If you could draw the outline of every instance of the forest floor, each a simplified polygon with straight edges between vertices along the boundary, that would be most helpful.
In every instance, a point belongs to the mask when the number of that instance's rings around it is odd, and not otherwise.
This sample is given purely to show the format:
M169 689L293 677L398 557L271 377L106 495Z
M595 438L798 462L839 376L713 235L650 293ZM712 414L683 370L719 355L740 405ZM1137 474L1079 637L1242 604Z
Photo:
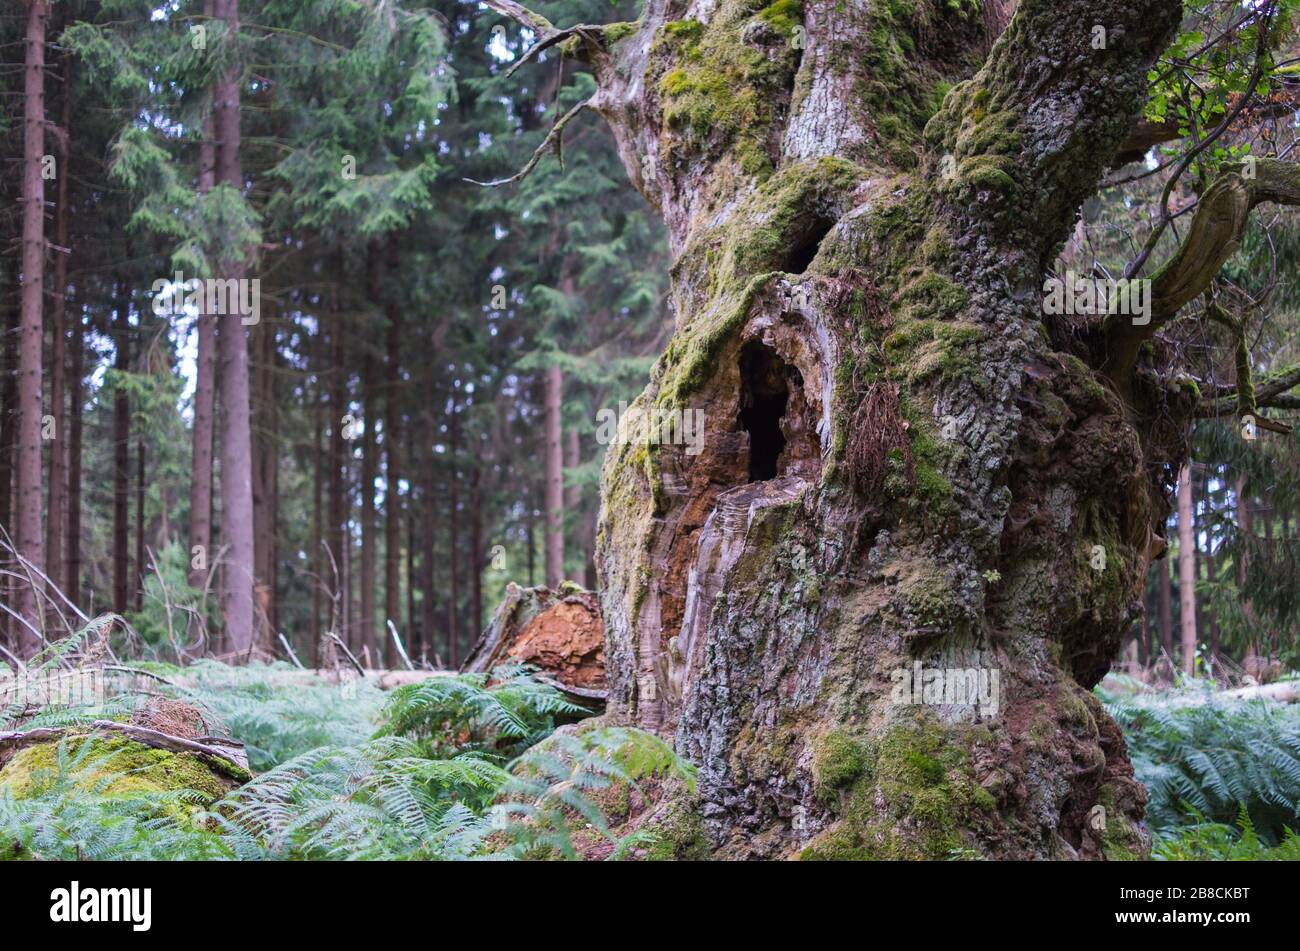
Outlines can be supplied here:
M646 822L666 790L692 789L694 770L654 735L604 726L574 700L516 666L481 674L433 677L384 692L370 679L322 678L284 664L236 667L207 660L182 669L155 663L137 665L150 688L79 704L0 707L0 841L14 842L14 858L386 859L391 858L692 858L708 854L698 830L667 829L661 814ZM1296 816L1300 811L1300 704L1222 698L1208 682L1154 690L1125 677L1111 677L1096 691L1125 732L1135 769L1150 793L1147 815L1155 859L1300 858ZM152 748L90 725L95 720L147 728L201 743L211 736L234 739L235 765L185 751ZM6 750L6 738L35 731L48 740Z

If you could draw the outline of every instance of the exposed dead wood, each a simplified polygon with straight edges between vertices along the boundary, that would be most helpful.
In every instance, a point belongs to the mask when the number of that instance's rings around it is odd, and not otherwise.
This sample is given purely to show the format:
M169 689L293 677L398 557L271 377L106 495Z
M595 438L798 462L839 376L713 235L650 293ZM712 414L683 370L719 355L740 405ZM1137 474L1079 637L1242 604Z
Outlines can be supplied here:
M528 664L538 669L540 680L577 697L604 700L606 695L604 652L604 629L595 595L576 586L566 584L556 592L544 587L523 588L510 583L499 607L462 667L463 671L485 673L502 664L512 662Z
M901 462L908 478L912 479L914 466L909 438L907 434L908 425L901 415L897 384L874 383L867 390L855 412L850 429L852 436L847 458L847 466L857 486L863 491L869 493L879 490L890 470L891 458Z

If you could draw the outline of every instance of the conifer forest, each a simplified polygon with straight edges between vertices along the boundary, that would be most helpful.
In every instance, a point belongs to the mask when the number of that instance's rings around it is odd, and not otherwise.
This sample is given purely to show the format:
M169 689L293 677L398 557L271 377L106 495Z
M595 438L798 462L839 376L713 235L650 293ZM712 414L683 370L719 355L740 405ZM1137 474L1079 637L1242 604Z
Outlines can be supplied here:
M1163 862L1300 860L1300 0L527 0L3 0L0 4L0 860L0 890L66 862L197 860L215 871L236 860L917 861L976 888L968 862L1134 861L1092 908L1101 918L1181 898L1178 914L1235 913L1236 864L1175 876ZM146 920L89 872L61 872L33 914L56 923Z

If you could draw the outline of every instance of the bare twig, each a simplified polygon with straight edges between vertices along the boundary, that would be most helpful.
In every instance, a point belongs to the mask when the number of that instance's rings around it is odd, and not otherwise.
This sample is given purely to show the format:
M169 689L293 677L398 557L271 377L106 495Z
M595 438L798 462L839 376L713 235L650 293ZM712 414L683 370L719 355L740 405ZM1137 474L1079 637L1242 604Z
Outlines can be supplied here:
M363 678L366 673L365 669L360 663L337 634L330 630L327 635L342 651L349 661Z
M563 168L562 145L562 133L564 128L579 112L588 107L591 100L587 99L578 103L560 118L556 122L542 143L538 147L524 167L511 177L486 182L468 178L464 181L485 187L498 187L516 182L527 176L540 161L547 151L553 147Z
M414 670L412 663L404 647L403 643L393 622L391 619L387 619L387 627L394 642L397 650L407 669Z

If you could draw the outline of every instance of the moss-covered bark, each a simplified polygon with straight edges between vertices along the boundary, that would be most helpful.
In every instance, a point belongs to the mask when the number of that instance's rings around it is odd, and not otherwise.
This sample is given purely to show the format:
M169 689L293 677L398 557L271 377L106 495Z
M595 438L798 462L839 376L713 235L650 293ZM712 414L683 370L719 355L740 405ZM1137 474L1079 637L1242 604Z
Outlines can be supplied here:
M605 466L599 552L612 714L675 735L678 749L701 766L699 797L690 807L718 855L774 857L1095 857L1142 853L1142 788L1133 780L1118 729L1089 695L1137 610L1136 594L1158 540L1171 442L1105 384L1100 357L1045 325L1038 295L1045 269L1138 112L1148 67L1178 24L1179 3L1026 0L990 54L974 4L906 0L650 1L637 32L622 31L592 61L601 90L591 104L610 121L633 181L664 214L672 245L676 332L637 405L705 410L706 447L696 456L677 446L611 445ZM914 666L999 672L996 710L969 703L896 703L893 675ZM780 393L782 448L772 478L754 478L748 416L769 392ZM1142 392L1174 421L1187 415L1190 402L1175 389ZM1088 823L1096 805L1110 813L1104 836ZM1093 46L1094 23L1107 26L1107 47Z

